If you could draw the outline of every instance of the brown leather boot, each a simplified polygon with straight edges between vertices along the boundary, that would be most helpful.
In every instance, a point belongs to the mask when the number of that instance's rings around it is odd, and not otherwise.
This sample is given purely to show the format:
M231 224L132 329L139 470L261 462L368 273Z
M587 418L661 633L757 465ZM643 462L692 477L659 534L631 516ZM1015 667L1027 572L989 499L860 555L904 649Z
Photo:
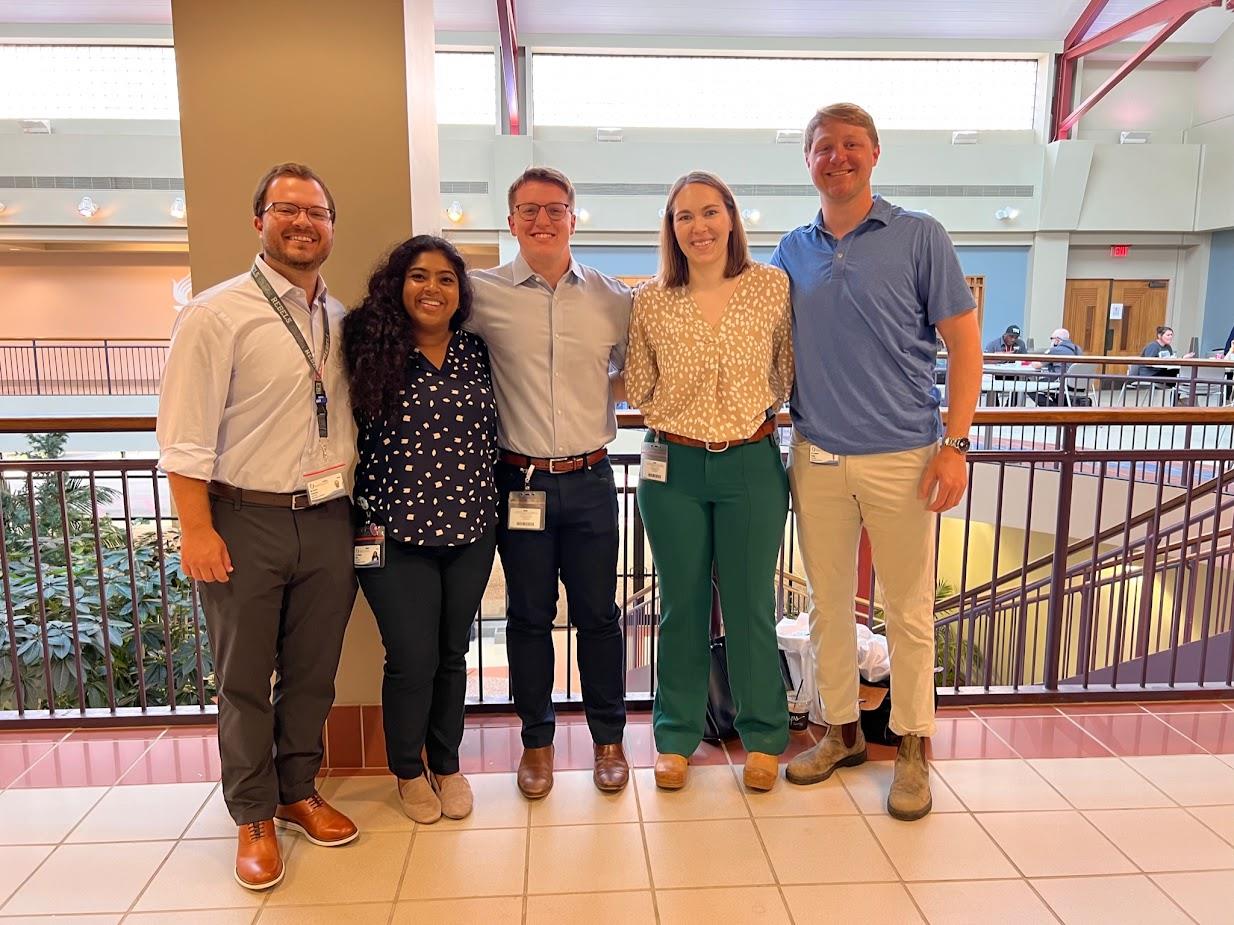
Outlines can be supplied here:
M553 770L554 746L524 749L517 772L517 786L526 798L534 800L544 798L550 791L553 784Z
M356 826L349 818L329 805L317 792L293 804L278 806L275 815L275 824L299 831L315 845L326 847L341 846L354 840L359 834Z
M278 884L284 877L284 867L274 825L271 819L238 825L238 841L234 875L237 882L246 889L257 891L268 889Z
M795 784L814 784L828 779L837 768L858 766L867 760L867 746L858 721L838 726L830 726L822 740L816 745L792 759L786 769L786 779Z
M629 766L621 743L603 745L595 744L594 749L594 764L593 780L597 789L603 792L619 792L627 785L629 777Z
M927 815L932 810L932 798L929 777L929 767L925 752L926 738L910 734L902 737L894 767L892 783L887 800L887 810L892 817L902 821L914 821Z

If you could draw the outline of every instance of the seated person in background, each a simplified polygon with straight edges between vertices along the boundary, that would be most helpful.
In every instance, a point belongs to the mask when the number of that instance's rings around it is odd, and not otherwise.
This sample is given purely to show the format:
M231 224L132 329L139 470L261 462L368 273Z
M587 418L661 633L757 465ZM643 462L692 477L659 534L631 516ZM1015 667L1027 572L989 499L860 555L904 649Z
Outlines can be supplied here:
M1021 331L1020 326L1013 324L1008 326L1001 336L987 343L983 349L985 353L1005 353L1024 354L1028 352L1024 341L1020 339Z
M1156 328L1156 339L1144 347L1140 355L1147 358L1165 358L1177 356L1172 346L1175 333L1171 327L1163 325ZM1178 365L1164 364L1145 364L1129 367L1129 374L1133 376L1164 376L1177 377L1179 370ZM1191 352L1185 354L1183 358L1193 358L1195 354Z
M1066 357L1076 357L1084 351L1071 340L1069 331L1063 327L1052 332L1050 337L1051 345L1046 351L1047 355ZM1080 382L1073 381L1066 384L1069 392L1069 405L1091 405L1091 400L1087 395L1087 379ZM1069 364L1064 361L1044 363L1035 360L1031 367L1062 377L1066 372ZM1060 402L1060 391L1051 390L1038 393L1035 398L1037 406L1057 406Z

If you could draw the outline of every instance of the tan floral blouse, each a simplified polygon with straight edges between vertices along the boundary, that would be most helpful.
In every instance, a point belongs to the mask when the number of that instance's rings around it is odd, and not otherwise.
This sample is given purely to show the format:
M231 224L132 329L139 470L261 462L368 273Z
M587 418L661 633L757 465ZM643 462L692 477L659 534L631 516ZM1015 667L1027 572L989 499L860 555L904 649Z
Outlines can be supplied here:
M650 428L699 440L714 441L745 439L763 423L768 409L778 410L788 397L793 381L789 280L783 270L756 263L741 277L715 328L705 321L687 288L667 289L651 281L638 289L634 300L624 378L630 405L641 410Z

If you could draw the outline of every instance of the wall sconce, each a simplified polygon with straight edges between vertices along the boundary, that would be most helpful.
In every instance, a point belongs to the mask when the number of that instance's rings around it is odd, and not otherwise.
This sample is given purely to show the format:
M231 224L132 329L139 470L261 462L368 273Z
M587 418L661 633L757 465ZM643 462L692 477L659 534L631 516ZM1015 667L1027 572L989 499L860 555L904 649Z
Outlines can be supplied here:
M451 223L457 224L461 222L464 216L464 210L460 202L455 199L445 211L446 216Z
M667 211L665 207L661 207L658 211L658 217L662 220L665 216Z
M77 205L77 210L82 217L87 218L91 218L99 211L99 207L90 196L83 196Z
M6 205L2 202L0 202L0 213L4 212L6 208Z
M175 219L184 219L186 215L186 203L184 197L175 197L169 211L170 216Z
M1003 207L995 212L995 218L1002 222L1014 221L1020 214L1020 210L1012 207Z
M741 216L745 224L756 225L761 221L761 213L758 209L750 208L746 208L741 211Z
M581 207L576 207L574 212L577 222L584 224L588 223L590 219L590 215L589 211Z

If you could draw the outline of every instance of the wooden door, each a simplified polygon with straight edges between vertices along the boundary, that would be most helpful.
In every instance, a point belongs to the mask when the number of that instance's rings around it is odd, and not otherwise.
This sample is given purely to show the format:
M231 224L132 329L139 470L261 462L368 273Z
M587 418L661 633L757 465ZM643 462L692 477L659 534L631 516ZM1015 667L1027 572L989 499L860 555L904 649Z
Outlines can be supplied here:
M1070 279L1066 284L1063 326L1072 334L1072 339L1082 350L1083 354L1098 355L1106 353L1106 336L1112 285L1110 280L1090 279Z
M978 329L982 330L984 307L984 276L966 276L966 280L975 301L977 314Z
M1110 302L1123 305L1122 318L1110 320L1110 328L1113 335L1110 353L1114 355L1139 356L1145 346L1155 339L1157 327L1165 324L1168 296L1168 280L1114 280Z

